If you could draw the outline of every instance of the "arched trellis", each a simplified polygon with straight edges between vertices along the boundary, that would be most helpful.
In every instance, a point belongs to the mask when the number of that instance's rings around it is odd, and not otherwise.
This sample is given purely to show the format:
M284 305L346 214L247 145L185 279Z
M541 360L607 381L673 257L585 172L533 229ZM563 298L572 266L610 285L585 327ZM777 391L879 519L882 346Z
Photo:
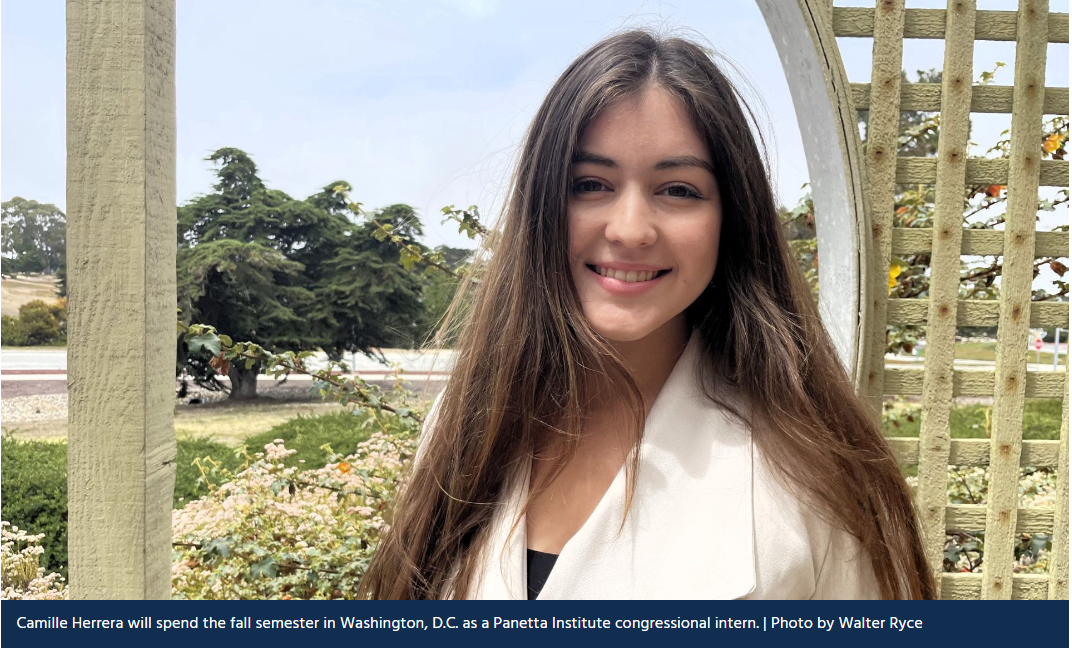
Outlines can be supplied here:
M1044 76L1047 42L1068 42L1068 15L1050 13L1046 1L1022 0L1017 11L977 11L974 0L950 0L946 9L906 9L903 0L880 0L875 7L833 7L831 0L758 0L781 56L801 126L813 188L820 262L820 308L847 367L854 370L858 389L879 409L885 394L922 394L923 416L920 439L891 439L903 462L919 464L918 506L928 554L944 598L1068 598L1068 372L1027 372L1028 326L1069 326L1068 303L1031 303L1032 260L1039 256L1069 256L1068 232L1034 232L1039 186L1068 186L1068 162L1041 159L1040 139L1043 114L1068 114L1069 88L1045 88ZM1007 161L968 157L969 112L1013 113L1011 154ZM1008 185L1007 221L1004 232L963 229L964 186L982 184ZM901 110L940 111L942 122L937 158L898 157L897 129ZM999 326L998 357L995 371L963 371L953 369L956 326ZM1000 301L959 300L960 255L1004 255ZM891 254L931 253L930 295L926 300L888 299L887 276ZM972 86L975 40L1013 40L1017 42L1014 86ZM947 529L986 529L986 556L983 575L942 574L942 561ZM903 40L945 38L945 57L942 84L901 84ZM950 440L949 415L954 396L994 396L994 425L990 440ZM927 324L928 353L923 371L885 367L886 324ZM935 224L929 229L893 228L895 185L902 183L935 184ZM1024 397L1063 397L1065 401L1060 441L1022 441ZM989 466L988 505L950 506L947 502L948 464ZM1020 466L1051 467L1058 470L1058 492L1054 508L1018 508L1018 482ZM1053 533L1049 575L1012 575L1013 544L1018 533ZM838 53L836 36L874 38L871 84L848 84ZM856 109L870 110L868 152L862 157L856 122Z
M1021 0L1019 12L975 12L974 0L951 0L947 10L905 10L903 0L881 0L876 7L831 7L831 0L757 0L781 55L802 129L815 201L820 255L821 310L842 360L856 378L858 389L878 406L884 393L923 394L925 414L920 440L892 440L905 462L919 462L919 503L928 552L939 570L946 526L986 528L988 556L1011 556L1014 533L1052 530L1054 537L1050 575L1013 577L1010 561L987 562L984 575L941 575L943 598L1068 598L1068 481L1067 374L1026 373L1027 325L1068 325L1068 305L1030 305L1031 260L1035 255L1068 255L1068 233L1034 233L1034 204L1039 184L1066 185L1069 165L1039 160L1037 137L1043 112L1068 114L1068 88L1043 88L1046 42L1068 42L1068 15L1049 14L1046 2ZM73 598L170 598L171 499L174 483L173 377L175 285L175 0L67 0L67 93L69 317L69 571ZM1009 185L1009 220L1005 233L961 231L959 203L965 182ZM1005 254L1001 304L970 304L957 300L956 269L960 254ZM967 159L967 117L970 110L1014 113L1010 162ZM971 88L971 50L976 39L1016 40L1018 53L1014 88ZM931 252L933 275L930 301L887 301L886 278L891 253ZM943 126L938 159L897 158L898 110L942 110ZM999 354L995 373L954 371L952 343L956 325L999 325ZM936 183L938 221L932 230L897 231L890 228L896 182ZM904 38L946 38L946 61L942 87L901 84L901 51ZM953 395L994 395L995 426L991 440L949 440L948 414ZM886 323L928 323L929 354L923 371L884 368ZM945 499L947 463L990 465L991 497L987 507L948 507ZM1021 442L1024 396L1065 396L1064 420L1060 442ZM1058 467L1058 496L1054 510L1017 510L1016 481L1020 465ZM872 85L848 84L834 36L875 37ZM871 110L868 156L863 157L856 125L856 109Z
M830 5L826 2L787 2L776 0L757 0L780 55L796 111L806 154L817 224L820 284L820 311L843 363L857 380L857 390L865 390L872 338L863 333L870 331L871 312L866 306L873 287L867 282L871 245L866 197L866 182L858 132L857 112L852 102L848 83L829 24Z

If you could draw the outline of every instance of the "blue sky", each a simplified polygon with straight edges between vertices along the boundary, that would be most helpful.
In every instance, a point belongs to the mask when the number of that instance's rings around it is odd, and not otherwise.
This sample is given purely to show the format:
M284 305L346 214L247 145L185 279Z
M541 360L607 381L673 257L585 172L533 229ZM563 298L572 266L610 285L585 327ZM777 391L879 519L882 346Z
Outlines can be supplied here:
M709 42L735 64L759 92L768 118L762 126L774 148L774 175L782 202L794 205L808 177L799 132L777 54L758 9L750 0L681 0L674 2L595 0L589 2L481 0L312 1L177 0L177 56L178 196L180 204L209 189L213 170L203 158L217 148L234 145L252 154L268 184L300 198L339 178L354 184L354 197L369 207L408 202L426 216L427 244L467 245L467 240L439 223L440 206L478 204L489 220L499 206L518 142L545 92L569 61L600 37L630 25L685 30ZM64 124L64 4L61 0L5 1L0 16L0 199L17 195L64 206L65 161ZM1011 84L1015 48L1013 43L978 43L975 56L977 74L999 60L1008 64L994 82ZM840 39L842 55L851 81L868 81L871 40ZM942 67L942 41L910 41L905 50L905 69ZM1050 45L1046 85L1068 86L1068 45ZM1009 116L973 116L973 141L988 145L1009 122ZM1015 1L979 1L979 9L1015 9ZM1068 12L1068 1L1053 0L1050 10ZM909 7L943 7L945 2L909 2ZM860 0L836 4L868 4Z

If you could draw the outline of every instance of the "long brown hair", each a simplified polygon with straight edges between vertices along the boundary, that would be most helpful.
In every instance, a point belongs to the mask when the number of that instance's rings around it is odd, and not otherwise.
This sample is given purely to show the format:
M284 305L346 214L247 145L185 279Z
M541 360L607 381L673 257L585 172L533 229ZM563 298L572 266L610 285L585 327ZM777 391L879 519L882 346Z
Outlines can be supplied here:
M718 381L733 385L745 412L734 412L751 427L755 442L781 482L833 524L855 535L870 558L884 598L934 598L934 584L921 545L911 494L869 408L857 399L786 243L763 157L748 123L753 118L736 89L702 48L682 38L662 38L645 31L628 31L598 42L569 66L544 99L525 138L495 243L460 330L452 373L422 442L421 456L395 506L394 519L360 587L364 596L379 599L463 598L475 585L492 516L542 438L553 434L575 444L597 386L586 384L585 377L596 374L627 400L634 414L634 444L642 439L644 413L638 386L608 343L593 331L583 316L568 264L567 206L571 159L585 131L602 109L655 83L681 100L712 156L723 212L718 262L712 283L687 310L689 323L700 331L704 359L701 380L712 400ZM628 468L630 496L634 490L639 453ZM529 502L558 475L552 474L535 486Z

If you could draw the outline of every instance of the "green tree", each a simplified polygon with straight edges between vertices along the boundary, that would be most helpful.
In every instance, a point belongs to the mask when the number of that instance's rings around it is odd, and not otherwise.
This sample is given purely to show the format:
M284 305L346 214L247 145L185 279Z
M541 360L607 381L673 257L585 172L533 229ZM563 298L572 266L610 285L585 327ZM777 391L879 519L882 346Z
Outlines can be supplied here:
M53 204L44 204L16 196L0 205L2 216L0 223L0 248L4 273L55 273L65 266L66 234L66 219L64 213Z
M469 261L473 251L469 249L451 247L442 245L436 247L434 251L443 255L444 265L455 271L456 275L453 276L433 268L426 272L426 284L424 288L424 307L417 339L415 341L416 345L422 345L437 332L464 277L464 267ZM448 345L453 345L455 339L448 333L448 337L443 342Z
M400 265L398 248L390 242L380 241L374 237L376 226L369 222L354 223L343 244L335 247L333 254L325 257L311 286L316 296L318 318L324 323L328 339L322 348L335 360L347 352L368 353L375 347L411 346L418 337L423 314L422 298L425 281L416 273L408 271ZM382 224L389 225L409 244L420 246L416 240L424 232L414 209L408 205L396 204L373 212L372 216Z
M374 239L371 225L350 220L347 204L334 189L351 186L339 180L303 201L265 186L252 159L240 149L223 148L206 158L217 165L214 190L179 208L178 251L179 305L182 321L212 325L238 339L251 341L267 349L324 350L334 359L346 352L373 353L372 349L410 340L420 313L422 282L397 264L397 249L389 243ZM180 364L189 367L200 384L220 388L216 373L227 373L231 379L231 399L256 397L256 377L261 364L211 362L200 354L189 354L184 341L179 340ZM419 219L409 206L393 206L375 212L414 239L421 234Z
M309 290L297 285L303 269L301 264L288 260L280 252L259 244L224 239L205 242L192 248L180 250L178 264L179 283L178 298L182 314L199 322L209 323L270 349L282 345L301 349L314 348L316 341L302 335L305 328L301 312L309 310L314 297ZM180 363L185 359L199 381L215 384L216 369L230 377L231 385L230 398L252 398L256 396L256 379L260 364L234 364L218 368L211 366L202 358L189 358L180 347Z

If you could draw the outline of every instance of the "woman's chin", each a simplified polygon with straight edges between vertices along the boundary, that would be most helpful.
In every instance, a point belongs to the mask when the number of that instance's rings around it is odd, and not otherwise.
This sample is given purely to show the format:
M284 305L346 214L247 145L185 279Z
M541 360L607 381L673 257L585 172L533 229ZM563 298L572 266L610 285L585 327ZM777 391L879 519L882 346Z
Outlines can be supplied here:
M638 341L650 335L658 326L630 325L625 327L620 323L607 323L602 325L597 323L592 323L595 330L602 337L611 342L616 342L625 343Z
M637 313L624 312L618 309L608 309L609 312L592 312L596 310L586 310L585 316L596 333L606 340L613 343L632 343L647 339L662 339L669 335L671 339L676 339L678 327L683 333L687 327L684 312L668 318L662 313L657 311Z

